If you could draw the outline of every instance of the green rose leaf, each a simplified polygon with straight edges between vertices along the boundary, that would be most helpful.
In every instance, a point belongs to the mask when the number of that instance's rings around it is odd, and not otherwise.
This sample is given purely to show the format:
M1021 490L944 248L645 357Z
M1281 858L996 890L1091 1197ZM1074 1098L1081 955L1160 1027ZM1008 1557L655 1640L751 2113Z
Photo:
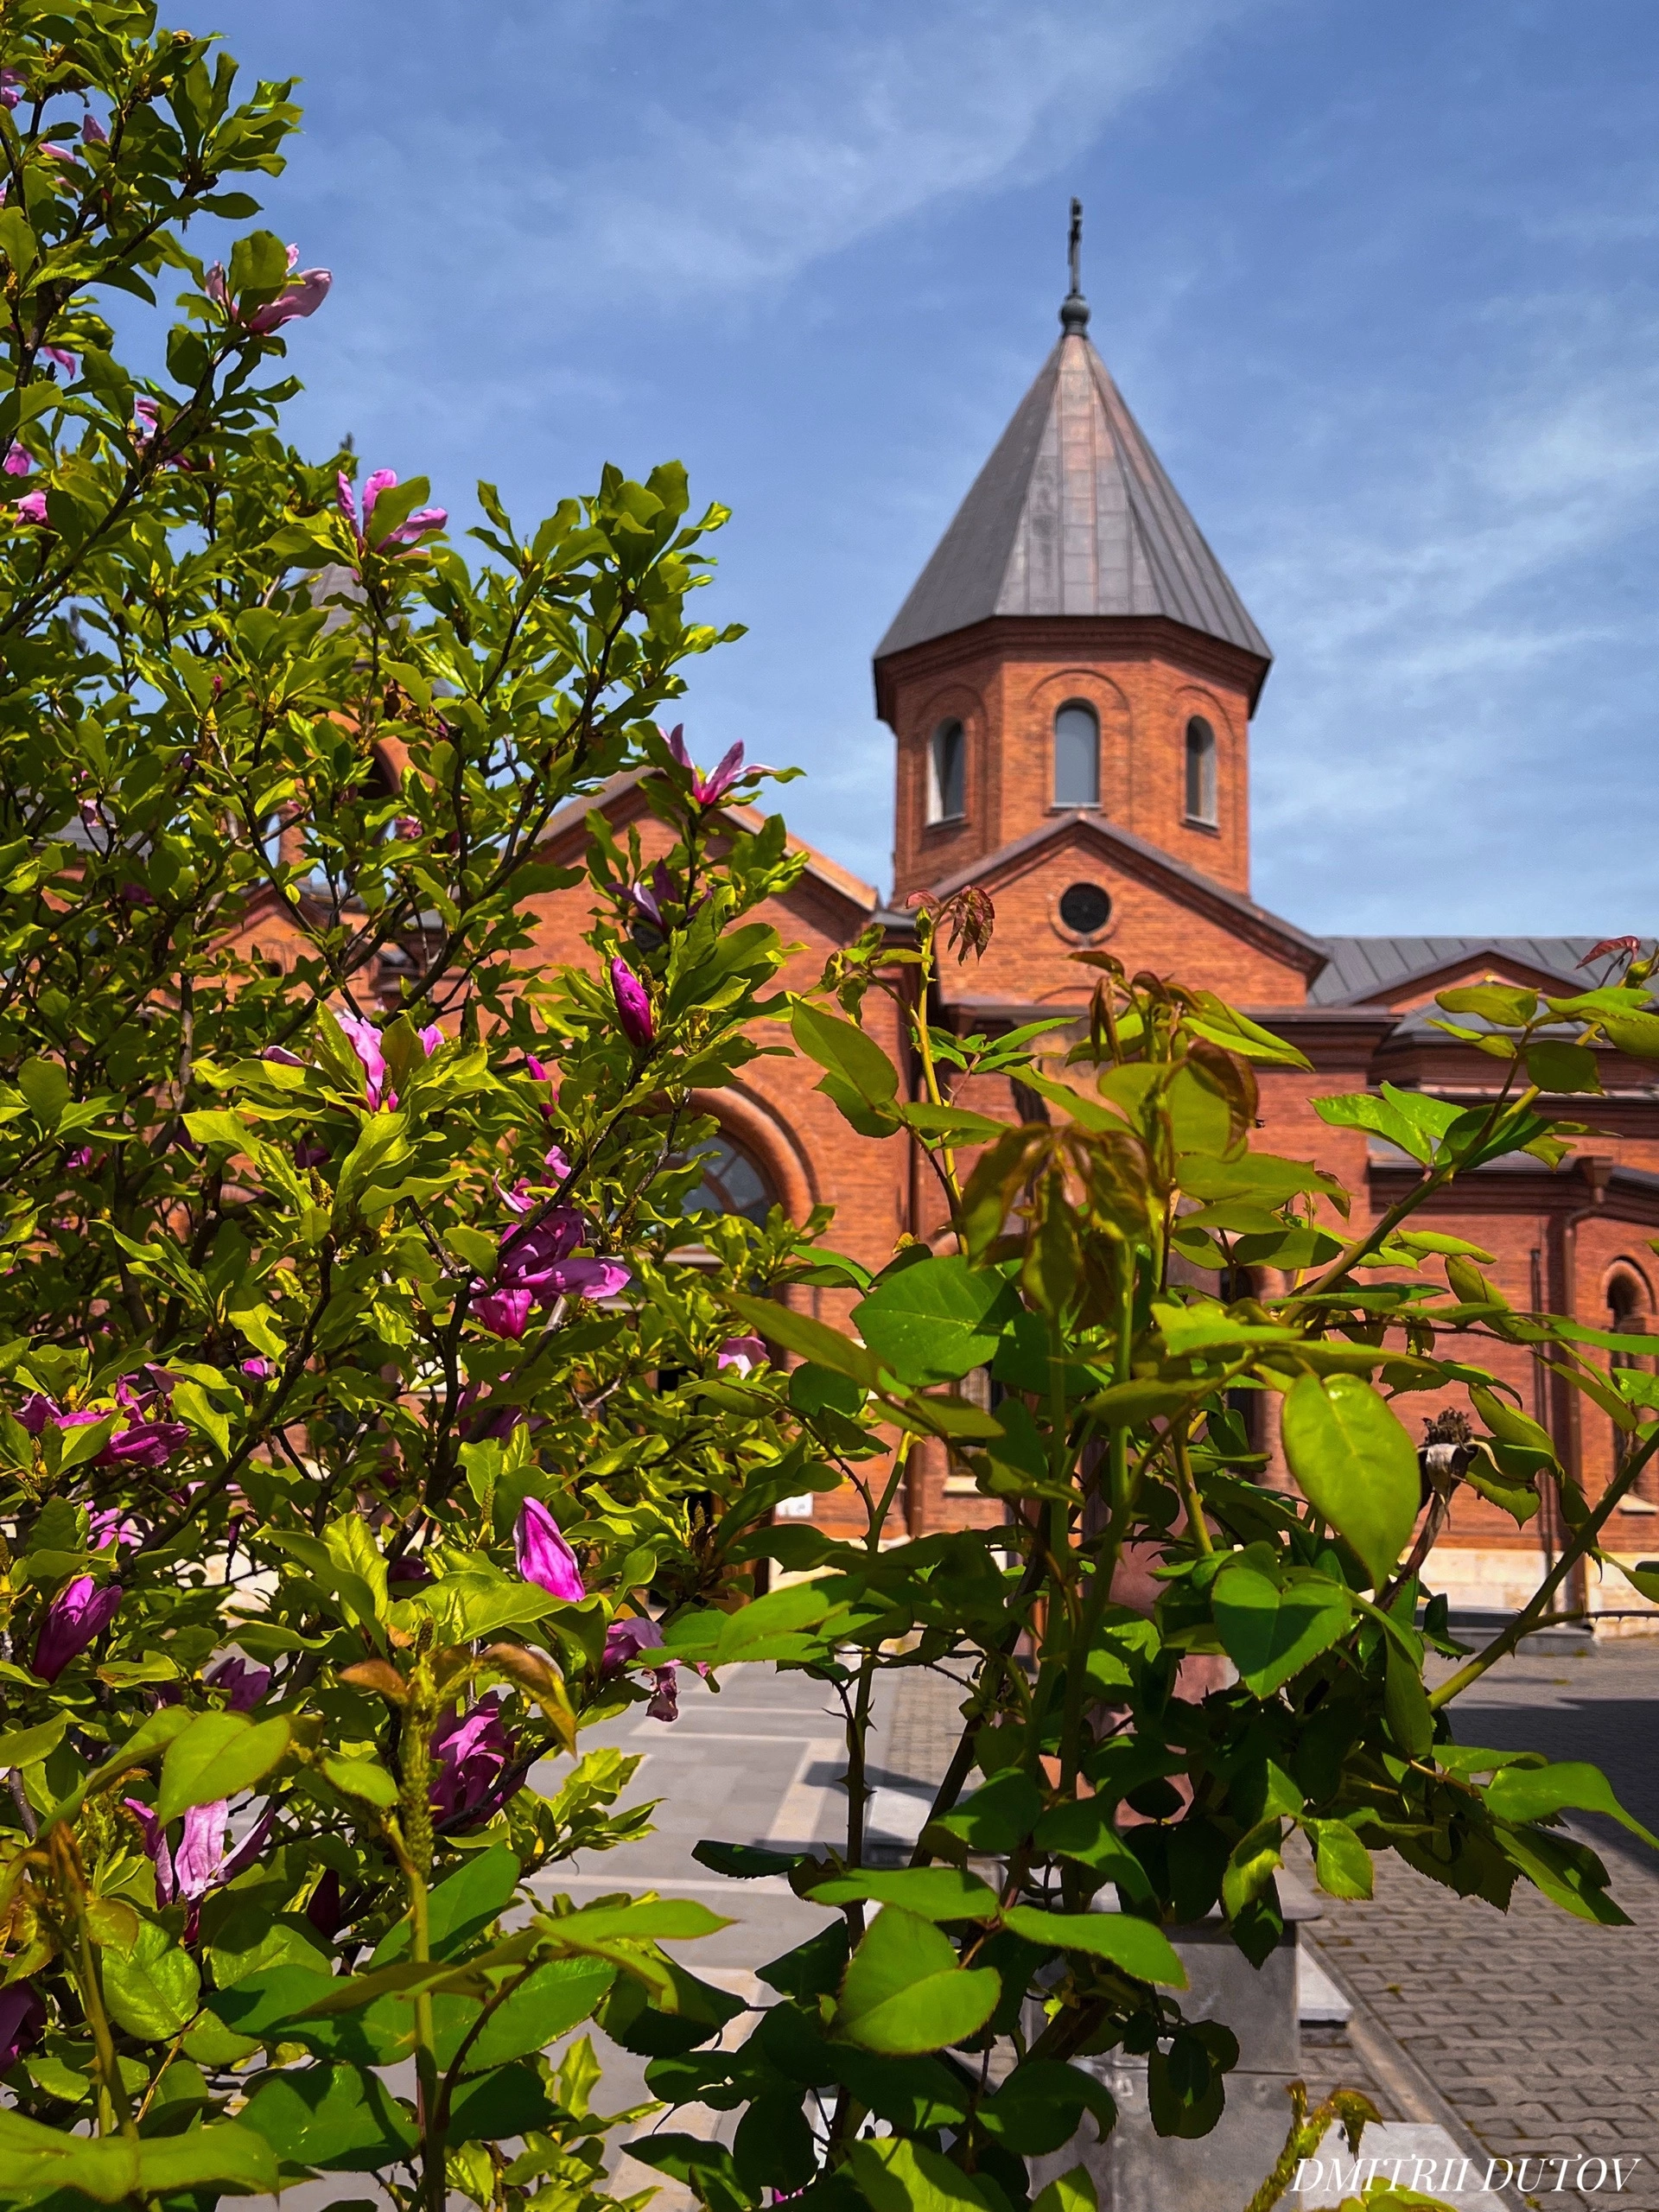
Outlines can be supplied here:
M1281 1436L1292 1471L1307 1502L1350 1543L1370 1573L1374 1587L1385 1582L1409 1538L1420 1509L1421 1478L1415 1449L1400 1421L1369 1382L1356 1376L1338 1374L1325 1378L1303 1375L1292 1386L1284 1401Z
M1035 1945L1084 1952L1109 1961L1137 1979L1165 1986L1185 1988L1189 1980L1179 1959L1162 1931L1147 1922L1124 1914L1104 1912L1065 1916L1028 1907L1015 1907L1002 1915L1005 1927Z
M976 2031L988 2020L1001 1995L1001 1980L994 1971L963 1969L950 1940L928 1921L893 1904L879 1912L849 1962L834 2016L832 2035L871 2050L905 2056L940 2050Z
M1348 1592L1323 1576L1294 1582L1281 1590L1252 1567L1233 1565L1224 1567L1211 1586L1211 1611L1222 1643L1247 1687L1256 1697L1268 1696L1340 1637L1354 1618Z

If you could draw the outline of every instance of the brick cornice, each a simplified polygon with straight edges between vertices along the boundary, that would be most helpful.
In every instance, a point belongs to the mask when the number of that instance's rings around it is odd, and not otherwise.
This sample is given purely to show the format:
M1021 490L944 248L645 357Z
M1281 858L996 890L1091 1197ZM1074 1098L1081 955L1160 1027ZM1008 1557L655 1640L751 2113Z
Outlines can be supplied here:
M1271 663L1258 655L1164 617L1050 616L997 615L879 658L873 663L877 716L893 728L897 685L903 680L944 674L964 662L982 656L1069 664L1162 660L1245 692L1253 714Z

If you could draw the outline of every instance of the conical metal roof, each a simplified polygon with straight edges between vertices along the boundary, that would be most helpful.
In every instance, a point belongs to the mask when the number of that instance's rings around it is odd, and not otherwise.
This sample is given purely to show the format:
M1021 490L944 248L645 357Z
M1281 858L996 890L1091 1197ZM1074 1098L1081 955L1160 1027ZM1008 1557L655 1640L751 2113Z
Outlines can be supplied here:
M1075 292L1062 311L1064 332L880 645L876 660L994 616L1164 617L1269 661L1271 652L1142 433L1086 333L1087 306Z

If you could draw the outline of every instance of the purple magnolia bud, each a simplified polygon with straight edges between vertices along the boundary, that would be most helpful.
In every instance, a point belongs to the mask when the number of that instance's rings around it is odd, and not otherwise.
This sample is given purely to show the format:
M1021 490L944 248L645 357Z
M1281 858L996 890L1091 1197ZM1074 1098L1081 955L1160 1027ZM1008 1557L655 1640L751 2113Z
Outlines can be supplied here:
M658 732L677 763L689 771L696 772L683 738L683 724L677 724L671 733Z
M306 1064L301 1058L286 1048L277 1046L268 1046L262 1050L260 1057L264 1061L294 1067L303 1067Z
M14 68L7 67L0 70L0 102L9 109L15 108L23 96L24 80L20 72Z
M496 1809L494 1796L499 1777L512 1760L517 1744L501 1718L501 1700L493 1693L458 1717L453 1708L441 1719L430 1738L433 1760L431 1801L434 1811L448 1822L458 1815L480 1815Z
M32 468L31 456L21 444L14 441L10 445L0 467L7 475L19 476L29 474Z
M648 1617L640 1616L613 1620L607 1630L601 1665L601 1675L612 1675L633 1662L642 1651L661 1646L664 1637L658 1624Z
M271 1669L254 1664L234 1654L225 1660L204 1678L207 1687L226 1693L226 1710L242 1713L252 1710L261 1702L271 1684Z
M572 1171L568 1157L563 1148L556 1145L550 1147L544 1156L544 1165L550 1177L556 1182L562 1183L569 1178Z
M66 373L73 377L77 373L78 366L77 356L64 348L48 344L41 348L42 355L64 369Z
M32 1669L37 1678L49 1684L55 1681L67 1666L104 1631L119 1607L124 1592L117 1584L99 1590L91 1576L82 1576L71 1582L47 1608L36 1643Z
M43 492L36 491L27 494L16 503L13 512L19 518L40 525L47 525L48 522L46 496Z
M524 1498L515 1526L515 1556L522 1579L537 1584L567 1602L578 1602L587 1595L575 1558L547 1506L533 1497Z
M144 1850L154 1864L156 1904L162 1906L174 1901L179 1893L172 1859L162 1829L152 1808L137 1799L128 1797L123 1802L140 1826Z
M516 1341L523 1338L534 1301L534 1293L529 1287L521 1286L491 1291L473 1300L470 1310L474 1317L494 1336Z
M263 1357L256 1357L240 1362L240 1372L256 1380L265 1380L271 1372L270 1363Z
M36 1390L25 1400L17 1414L18 1422L30 1435L38 1436L43 1433L48 1421L58 1421L61 1410L54 1400Z
M339 1876L331 1869L326 1869L318 1883L306 1908L306 1918L327 1941L332 1942L345 1921Z
M360 541L361 534L358 511L351 482L343 471L337 474L337 501L340 512Z
M321 1144L297 1140L293 1147L293 1154L296 1166L302 1169L320 1166L327 1161L329 1156L327 1147Z
M435 1579L431 1568L419 1554L405 1553L390 1560L387 1566L388 1586L405 1590L413 1589L430 1583Z
M764 1340L755 1335L743 1335L727 1339L720 1348L716 1361L717 1371L734 1368L740 1376L746 1376L756 1367L766 1363L767 1353Z
M620 1025L628 1041L639 1050L647 1050L654 1041L655 1027L649 996L643 984L619 955L611 960L610 973Z
M379 1109L386 1077L386 1068L379 1033L371 1023L347 1012L340 1014L336 1018L364 1071L367 1096L372 1109Z
M441 1027L435 1024L422 1028L417 1033L425 1054L429 1058L445 1043L445 1035Z
M107 131L93 115L88 112L83 119L81 135L84 143L90 145L107 145L109 142Z
M145 1523L126 1514L118 1506L94 1510L90 1516L90 1531L93 1550L100 1550L111 1544L118 1550L123 1545L134 1546L140 1542L147 1531Z
M9 2069L37 2044L47 2024L47 2013L45 2005L31 1983L23 1980L0 1990L0 2073Z

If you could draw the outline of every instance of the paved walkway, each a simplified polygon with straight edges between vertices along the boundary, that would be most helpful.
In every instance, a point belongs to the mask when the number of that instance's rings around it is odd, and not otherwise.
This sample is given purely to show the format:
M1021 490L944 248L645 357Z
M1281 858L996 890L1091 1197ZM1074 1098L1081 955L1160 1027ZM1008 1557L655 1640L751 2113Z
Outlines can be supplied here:
M1624 2160L1624 2212L1659 2212L1659 1859L1611 1822L1586 1819L1581 1829L1610 1859L1615 1894L1636 1925L1607 1930L1576 1922L1525 1891L1509 1916L1452 1897L1389 1859L1380 1864L1377 1899L1367 1905L1323 1901L1324 1916L1308 1928L1319 1959L1356 2008L1347 2027L1306 2031L1304 2068L1314 2093L1340 2083L1367 2089L1388 2120L1439 2123L1480 2158L1526 2159L1524 2196L1544 2208L1614 2201L1611 2160ZM684 1948L688 1965L748 1997L762 1996L753 1973L822 1923L779 1881L726 1885L690 1860L690 1847L702 1835L735 1840L830 1839L843 1830L841 1726L828 1692L800 1677L734 1672L718 1697L687 1686L682 1721L671 1728L632 1715L615 1735L649 1757L632 1793L663 1798L657 1833L639 1846L561 1872L556 1882L581 1897L622 1885L695 1894L740 1917L722 1935ZM1459 1739L1602 1764L1629 1808L1659 1829L1659 1643L1641 1641L1510 1662L1459 1704ZM933 1675L896 1675L872 1746L875 1828L911 1834L957 1739L961 1690ZM611 2051L602 2101L611 2107L633 2100L640 2062ZM1583 2158L1610 2160L1605 2187L1580 2196L1572 2186Z

